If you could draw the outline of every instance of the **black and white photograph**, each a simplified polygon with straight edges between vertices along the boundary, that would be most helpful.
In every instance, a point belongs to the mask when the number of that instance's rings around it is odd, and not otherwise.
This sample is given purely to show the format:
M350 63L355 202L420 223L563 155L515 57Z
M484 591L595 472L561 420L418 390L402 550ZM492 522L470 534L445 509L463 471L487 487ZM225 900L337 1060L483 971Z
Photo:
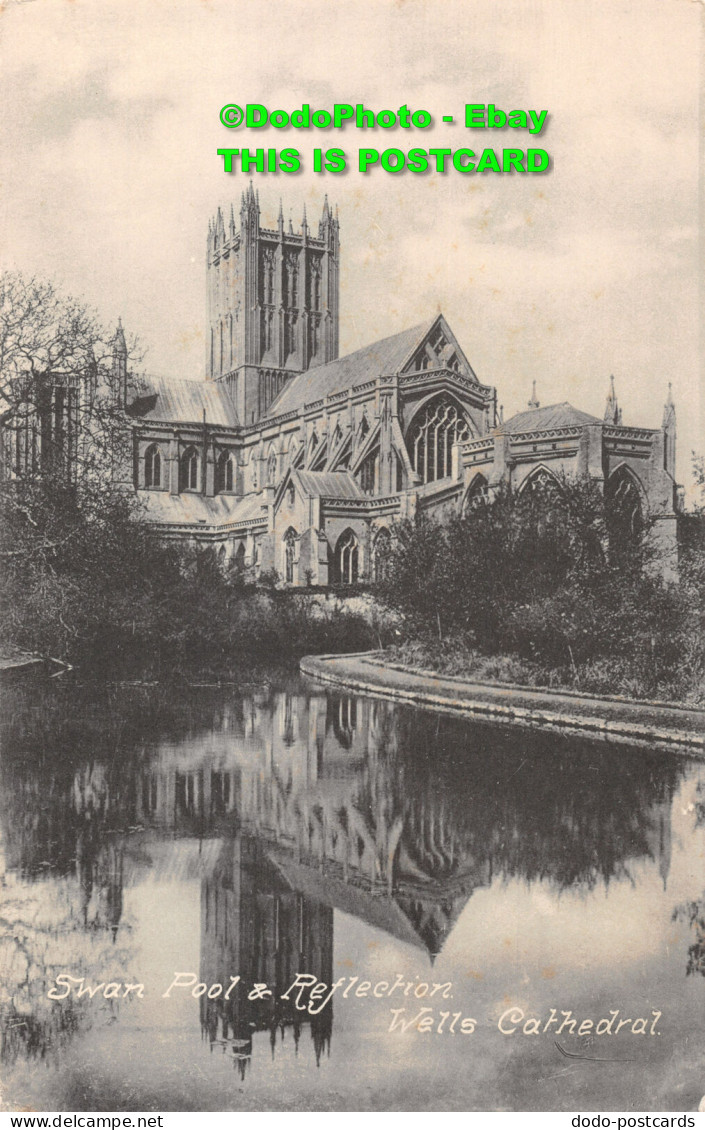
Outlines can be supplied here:
M6 0L0 10L0 1104L4 1112L677 1112L687 1127L705 1105L705 481L702 3L665 0L91 0Z

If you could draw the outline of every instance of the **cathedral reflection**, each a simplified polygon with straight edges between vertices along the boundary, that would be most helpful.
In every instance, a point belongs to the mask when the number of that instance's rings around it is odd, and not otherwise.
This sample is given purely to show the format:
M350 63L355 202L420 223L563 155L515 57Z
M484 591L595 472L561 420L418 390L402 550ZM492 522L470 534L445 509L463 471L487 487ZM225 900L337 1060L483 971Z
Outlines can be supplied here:
M476 890L489 886L495 875L588 888L628 875L631 861L651 858L668 879L671 800L682 771L677 761L643 749L611 751L538 732L508 731L349 695L312 690L299 683L281 690L263 687L204 703L203 696L139 723L132 699L114 703L101 724L97 710L74 715L20 714L21 728L7 730L0 808L7 870L35 890L50 891L76 931L114 946L127 940L122 930L124 889L148 878L191 877L200 881L200 979L225 984L235 972L246 986L266 982L273 995L255 1002L239 991L228 1000L199 1000L201 1029L211 1048L229 1056L244 1075L256 1033L267 1033L273 1050L288 1031L297 1045L307 1027L317 1062L331 1042L333 1007L311 1018L280 997L301 970L333 981L334 912L344 912L435 960ZM57 757L47 762L47 729L53 732ZM98 951L85 950L86 976ZM33 755L32 724L38 727Z

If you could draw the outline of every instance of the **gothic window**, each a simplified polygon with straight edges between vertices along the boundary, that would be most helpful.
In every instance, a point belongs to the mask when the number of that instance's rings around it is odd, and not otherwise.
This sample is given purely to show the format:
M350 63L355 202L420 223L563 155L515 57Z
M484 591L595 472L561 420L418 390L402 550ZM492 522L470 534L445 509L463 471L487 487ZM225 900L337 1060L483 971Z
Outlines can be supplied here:
M289 528L286 533L284 538L285 548L285 582L289 584L294 584L295 568L295 559L297 534L293 528Z
M368 420L366 415L363 415L359 430L358 437L360 441L369 433L370 427Z
M290 482L287 489L287 501L290 508L293 508L295 501L295 489L293 483Z
M617 469L608 479L606 490L606 497L608 520L610 528L611 541L638 541L643 531L642 495L635 477L625 466Z
M277 469L277 460L275 452L272 451L268 457L267 468L267 485L275 485Z
M412 464L423 484L447 477L451 474L451 458L453 445L471 438L470 426L459 408L445 394L433 399L413 420L407 435L407 446Z
M481 508L489 502L488 485L487 481L483 475L477 474L473 480L466 495L463 508L463 513L466 514L470 512Z
M183 453L180 460L180 491L194 491L198 490L199 466L199 460L198 453L195 447L189 447Z
M378 582L387 579L391 549L391 536L388 529L382 527L379 532L376 539L374 548L373 569L374 580Z
M360 554L359 543L353 531L349 529L342 534L337 543L334 561L334 582L347 585L357 583L359 574Z
M547 468L540 466L531 472L524 481L520 489L522 493L528 492L538 495L549 496L560 492L560 486L557 479Z
M241 541L234 556L234 561L235 567L238 572L242 572L245 567L245 543Z
M272 304L274 300L274 251L268 248L264 253L264 301L268 304Z
M298 306L298 265L296 253L292 253L287 256L286 263L286 285L285 294L287 306L292 309Z
M320 309L321 281L321 264L319 260L314 260L311 264L310 289L310 303L311 309L316 311Z
M234 486L234 468L232 455L228 451L224 451L219 455L216 467L216 493L229 493L233 492Z
M146 488L160 488L162 485L162 460L160 448L156 444L152 444L147 449L144 459L144 482Z
M359 480L360 488L364 494L371 495L375 493L375 485L377 458L377 452L374 452L364 460L360 467L359 474Z
M296 313L287 313L285 320L285 351L287 356L296 351L296 337L297 317Z

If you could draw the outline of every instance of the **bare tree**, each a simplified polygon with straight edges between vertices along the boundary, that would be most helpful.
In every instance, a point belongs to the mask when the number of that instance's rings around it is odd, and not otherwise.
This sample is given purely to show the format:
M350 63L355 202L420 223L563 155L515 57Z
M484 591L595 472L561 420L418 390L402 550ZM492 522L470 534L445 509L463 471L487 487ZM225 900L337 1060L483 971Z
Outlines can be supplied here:
M121 327L111 334L101 325L95 312L83 303L62 293L51 281L25 277L16 271L0 275L0 425L2 429L2 483L35 481L47 477L81 486L125 478L129 465L130 428L124 409L138 390L139 382L130 371L130 361L135 362L136 341L128 345Z

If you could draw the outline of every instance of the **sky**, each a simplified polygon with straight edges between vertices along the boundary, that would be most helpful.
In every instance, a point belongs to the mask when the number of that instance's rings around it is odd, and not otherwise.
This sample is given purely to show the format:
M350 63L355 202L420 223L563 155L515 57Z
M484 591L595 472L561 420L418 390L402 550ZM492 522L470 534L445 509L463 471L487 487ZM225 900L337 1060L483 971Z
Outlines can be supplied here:
M297 229L304 204L315 228L325 193L339 208L341 245L340 354L425 320L442 309L481 381L497 386L506 416L525 408L535 379L541 404L568 401L601 417L611 373L627 424L659 427L670 380L678 414L679 478L690 481L690 450L705 451L704 403L699 370L698 123L703 4L680 0L347 0L6 0L0 11L0 223L3 265L48 277L94 306L109 325L120 317L146 350L145 368L156 374L202 379L205 365L205 245L209 216L238 202L249 177L224 171L218 147L296 147L305 168L297 174L255 174L264 223L274 226L280 200ZM221 106L233 102L279 109L361 102L370 109L425 108L434 118L432 130L361 132L227 130L218 119ZM356 151L362 147L543 147L551 154L551 168L542 176L358 172ZM491 103L505 109L548 110L548 123L539 138L516 131L467 131L462 123L465 103ZM352 166L342 175L314 173L311 158L316 145L343 147Z

